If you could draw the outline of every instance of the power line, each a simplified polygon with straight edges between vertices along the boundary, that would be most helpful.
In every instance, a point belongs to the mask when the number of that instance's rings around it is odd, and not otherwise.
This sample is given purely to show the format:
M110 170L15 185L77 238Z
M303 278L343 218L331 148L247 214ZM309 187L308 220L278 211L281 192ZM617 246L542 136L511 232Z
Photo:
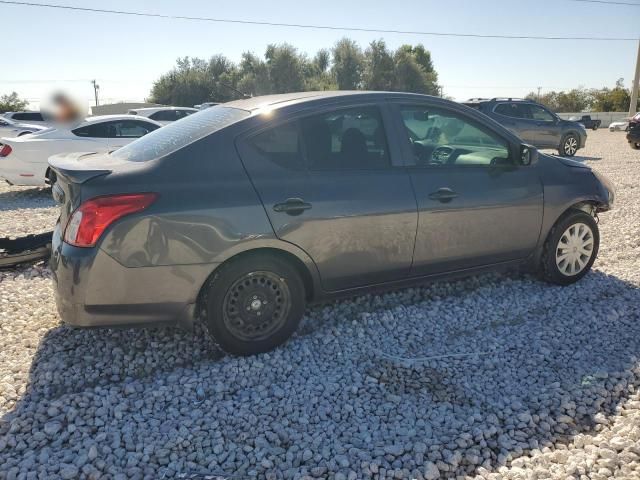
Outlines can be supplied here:
M131 11L103 9L54 4L17 1L0 0L0 4L59 9L104 14L110 14L169 19L223 23L280 27L362 32L393 34L402 34L434 36L505 39L554 40L622 41L637 41L639 38L599 37L586 37L519 35L473 34L448 32L411 31L357 27L288 23L219 18L173 15Z
M617 1L597 0L569 0L571 1L585 3L592 3L599 4L612 5L616 5L631 6L640 7L640 3L634 3Z

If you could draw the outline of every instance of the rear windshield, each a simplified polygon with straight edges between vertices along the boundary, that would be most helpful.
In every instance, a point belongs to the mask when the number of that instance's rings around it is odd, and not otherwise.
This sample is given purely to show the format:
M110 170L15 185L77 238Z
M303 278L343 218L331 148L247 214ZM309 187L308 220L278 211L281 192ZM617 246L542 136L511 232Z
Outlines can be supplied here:
M124 160L136 162L146 162L170 154L191 143L249 116L249 112L240 109L221 106L215 106L188 116L180 120L158 129L115 151L110 155Z

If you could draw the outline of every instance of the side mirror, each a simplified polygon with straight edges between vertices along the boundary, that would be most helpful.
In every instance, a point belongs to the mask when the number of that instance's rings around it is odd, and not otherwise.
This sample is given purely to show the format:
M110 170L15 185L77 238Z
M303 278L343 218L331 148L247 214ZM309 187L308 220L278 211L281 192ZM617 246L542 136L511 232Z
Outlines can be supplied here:
M525 166L533 165L533 164L537 163L539 154L537 149L533 145L523 144L520 147L520 163Z

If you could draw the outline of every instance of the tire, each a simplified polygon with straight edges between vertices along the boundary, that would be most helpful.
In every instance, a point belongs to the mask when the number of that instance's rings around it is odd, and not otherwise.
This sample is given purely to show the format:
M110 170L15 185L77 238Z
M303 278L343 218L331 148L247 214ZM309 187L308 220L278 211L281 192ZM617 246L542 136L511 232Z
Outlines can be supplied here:
M599 245L599 232L597 224L592 216L582 211L572 210L559 219L551 230L544 245L540 269L543 279L551 283L562 285L568 285L576 282L589 272L597 256Z
M630 147L635 150L640 150L640 143L636 142L629 142Z
M610 132L614 132L616 130L612 127L610 127L609 130Z
M594 131L598 130L598 125L594 125L592 128L593 132Z
M286 341L296 331L305 309L305 289L300 274L290 263L276 256L264 254L257 254L242 257L223 266L216 272L207 287L207 301L206 323L210 333L223 350L231 354L246 356L270 351Z
M560 144L559 151L560 156L574 157L579 148L579 140L576 134L570 133L564 136Z

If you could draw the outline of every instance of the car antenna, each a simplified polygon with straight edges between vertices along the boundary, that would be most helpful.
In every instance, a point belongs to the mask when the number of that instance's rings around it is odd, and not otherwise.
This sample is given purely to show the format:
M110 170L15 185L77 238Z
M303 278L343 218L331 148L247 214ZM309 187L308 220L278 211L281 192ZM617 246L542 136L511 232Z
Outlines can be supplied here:
M248 98L252 98L252 95L241 91L228 84L219 81L218 83L223 86L239 94L244 98L246 99Z

